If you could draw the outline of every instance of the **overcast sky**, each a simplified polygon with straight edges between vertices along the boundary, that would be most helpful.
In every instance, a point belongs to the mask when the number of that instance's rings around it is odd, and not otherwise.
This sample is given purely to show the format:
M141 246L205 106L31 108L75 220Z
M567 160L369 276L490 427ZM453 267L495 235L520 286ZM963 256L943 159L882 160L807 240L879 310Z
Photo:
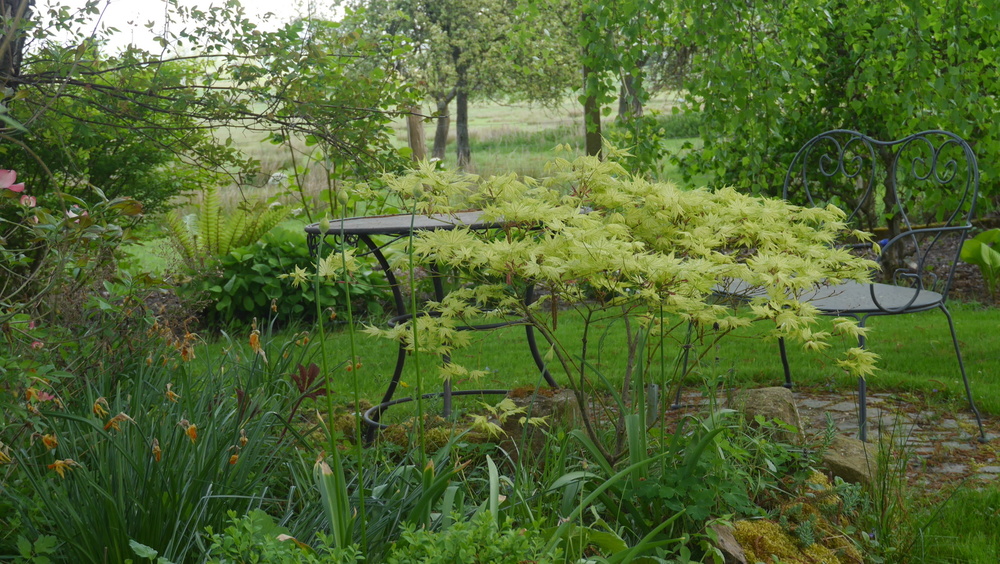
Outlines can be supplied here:
M120 30L120 39L111 43L112 50L134 41L138 46L151 50L160 49L153 40L156 34L145 27L150 20L160 24L153 29L162 29L164 6L164 0L101 0L99 5L102 9L107 5L102 22ZM259 23L265 13L270 12L276 14L272 19L273 23L265 28L274 29L279 24L293 18L300 13L302 0L240 0L249 18ZM57 4L78 8L85 4L85 0L36 0L37 13L44 14L48 5ZM212 5L223 5L226 0L177 0L183 6L207 8Z

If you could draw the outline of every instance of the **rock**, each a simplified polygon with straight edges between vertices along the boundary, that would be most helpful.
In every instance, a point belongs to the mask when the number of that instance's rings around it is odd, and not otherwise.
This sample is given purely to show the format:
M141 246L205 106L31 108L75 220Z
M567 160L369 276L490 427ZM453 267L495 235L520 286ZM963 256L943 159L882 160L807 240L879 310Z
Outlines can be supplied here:
M573 391L568 389L535 388L531 387L512 390L507 396L525 413L508 417L501 426L506 435L500 445L515 459L520 449L525 448L537 453L544 446L544 430L555 428L580 428L583 420L577 399ZM521 418L544 418L544 425L534 425L526 421L522 423Z
M723 554L725 564L748 564L744 551L734 535L733 528L729 526L720 524L714 524L707 527L714 535L715 541L715 545Z
M866 485L871 483L876 472L878 446L872 443L868 443L852 438L841 436L836 436L823 456L822 464L830 473L848 482Z
M743 413L746 419L751 425L755 425L754 421L758 415L767 420L777 420L794 427L797 431L781 431L777 435L780 440L791 443L802 442L802 421L792 393L789 389L782 387L766 388L747 390L737 396L735 403L737 409Z

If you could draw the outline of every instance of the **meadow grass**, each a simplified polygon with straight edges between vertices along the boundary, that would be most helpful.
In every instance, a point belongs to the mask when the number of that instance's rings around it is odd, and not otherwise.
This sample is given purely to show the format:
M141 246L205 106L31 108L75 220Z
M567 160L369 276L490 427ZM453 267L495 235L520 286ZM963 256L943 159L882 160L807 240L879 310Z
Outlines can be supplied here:
M969 564L995 564L1000 556L1000 488L995 485L980 489L960 489L949 499L924 511L928 526L922 530L913 548L914 555L913 562L941 562Z

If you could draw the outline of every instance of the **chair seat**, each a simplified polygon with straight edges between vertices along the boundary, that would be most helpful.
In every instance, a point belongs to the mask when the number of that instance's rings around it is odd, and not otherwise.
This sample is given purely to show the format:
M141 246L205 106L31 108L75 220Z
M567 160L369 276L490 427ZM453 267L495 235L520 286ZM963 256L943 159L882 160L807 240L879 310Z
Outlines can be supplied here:
M919 290L912 288L879 283L866 284L851 281L835 286L824 286L799 298L810 303L822 312L830 314L851 313L869 314L888 313L901 313L905 311L919 311L934 308L943 302L942 294L924 289ZM873 287L875 299L871 296Z
M867 284L849 281L835 286L822 286L813 291L804 294L798 299L810 303L825 314L861 314L902 313L901 309L905 307L907 312L927 310L939 306L943 301L942 294L925 289L918 292L916 289L879 283ZM728 283L717 285L713 292L718 296L731 299L746 300L766 295L765 291L756 286L752 286L741 280L730 280ZM872 298L872 286L877 302Z

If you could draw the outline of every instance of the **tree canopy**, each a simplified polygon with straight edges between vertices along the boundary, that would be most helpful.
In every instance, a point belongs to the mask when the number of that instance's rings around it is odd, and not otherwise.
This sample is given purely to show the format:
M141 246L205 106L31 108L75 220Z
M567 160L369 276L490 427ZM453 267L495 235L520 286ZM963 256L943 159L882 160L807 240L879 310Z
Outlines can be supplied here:
M970 140L979 157L984 191L995 196L1000 188L997 164L1000 153L1000 128L998 121L1000 86L994 76L1000 37L998 4L884 0L873 2L794 0L779 4L763 2L713 4L710 10L701 2L677 1L685 25L676 28L684 40L698 48L686 86L689 92L687 111L702 113L704 150L689 153L680 161L688 173L715 173L721 181L758 193L775 194L792 154L801 143L824 130L843 127L888 140L926 129L947 129Z

